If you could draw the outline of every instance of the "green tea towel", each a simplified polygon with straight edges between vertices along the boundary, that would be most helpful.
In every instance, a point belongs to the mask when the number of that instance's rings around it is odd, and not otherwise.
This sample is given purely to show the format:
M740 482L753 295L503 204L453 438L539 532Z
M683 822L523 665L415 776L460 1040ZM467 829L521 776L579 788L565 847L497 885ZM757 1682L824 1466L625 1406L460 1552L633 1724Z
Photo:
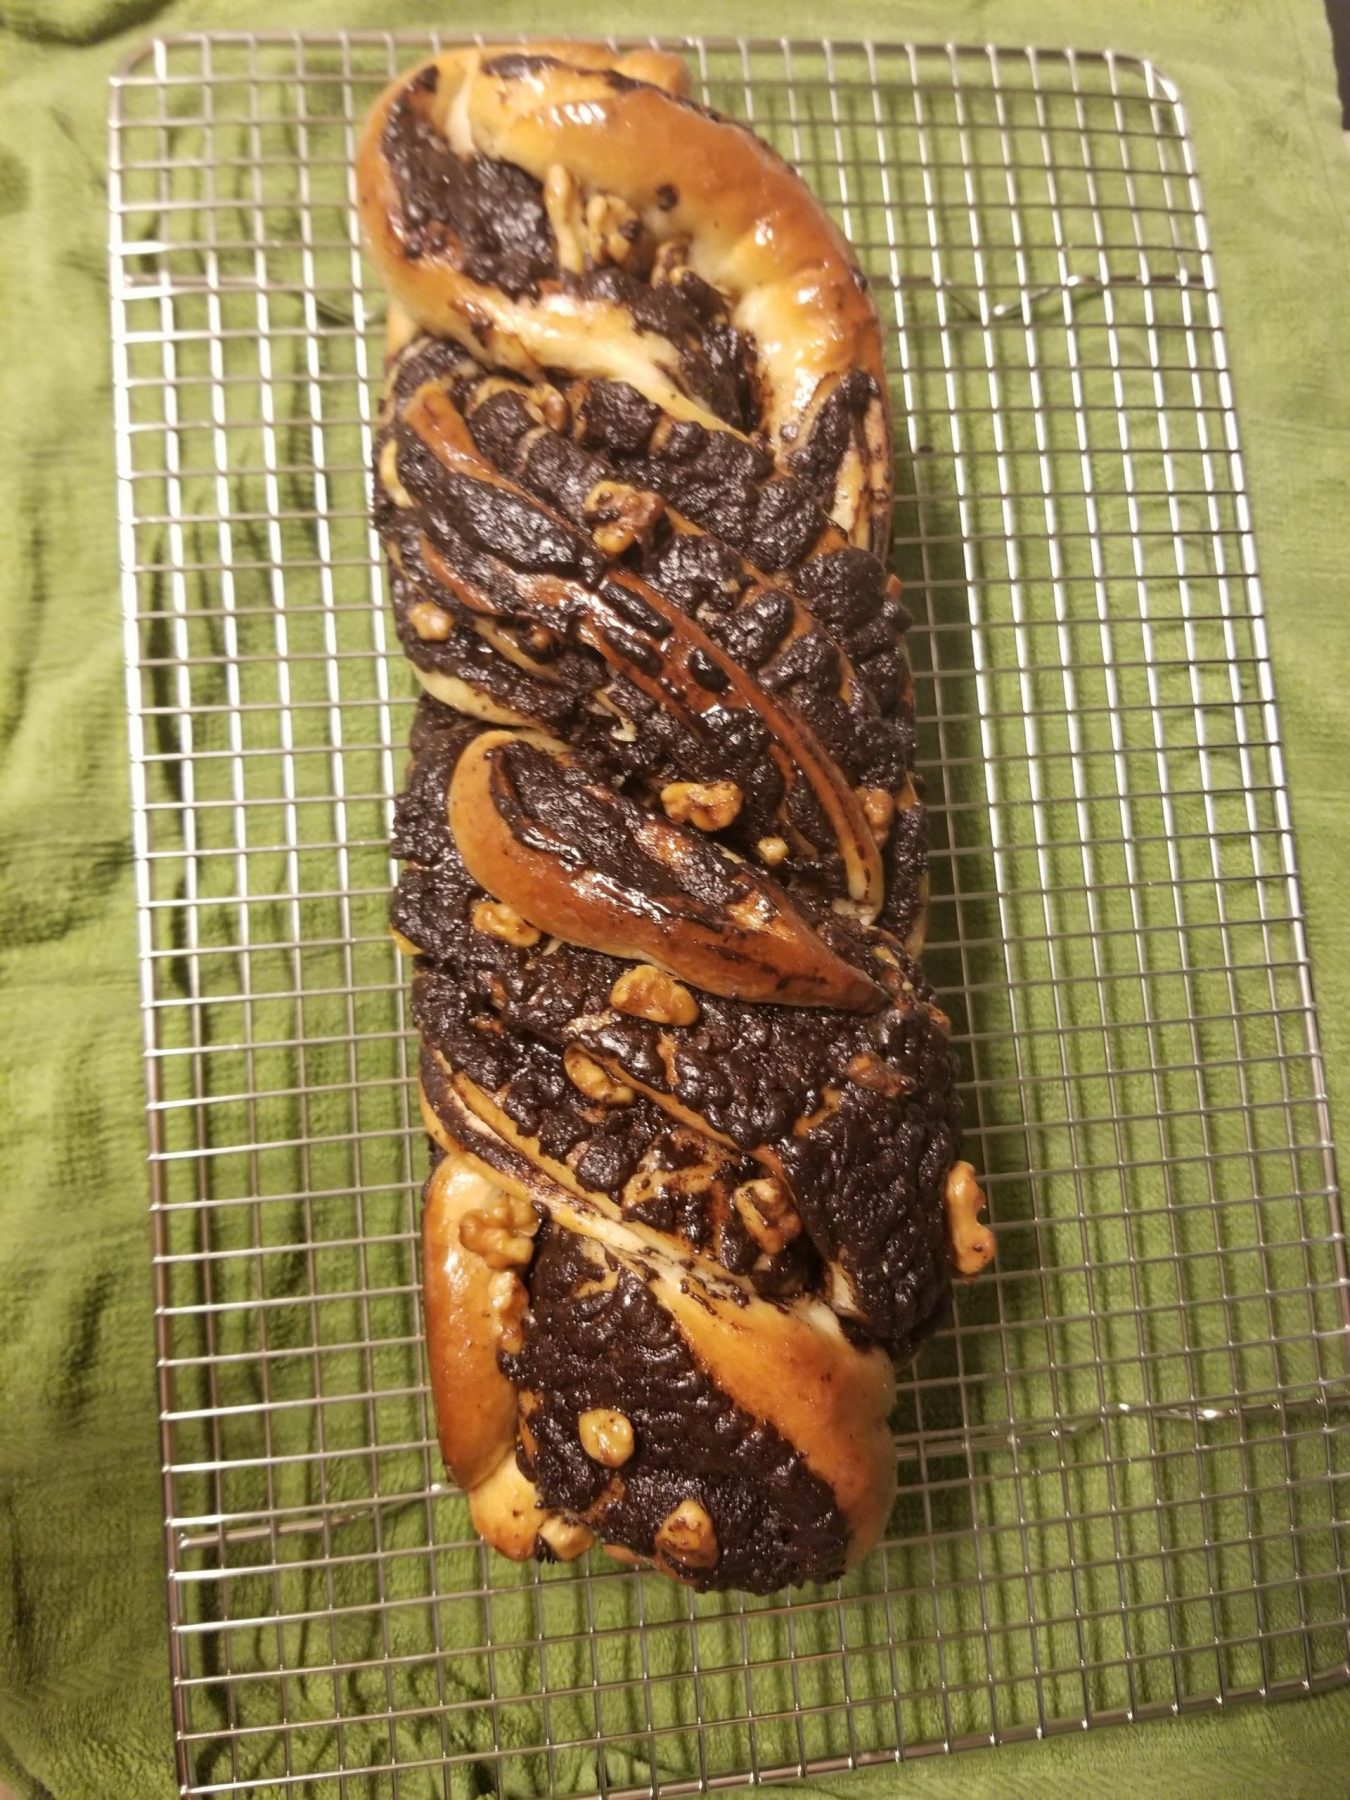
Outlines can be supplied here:
M4 518L0 542L4 748L0 779L0 975L3 985L0 1307L0 1777L24 1795L142 1797L174 1792L168 1699L139 1034L127 813L104 243L106 74L142 36L186 28L389 26L389 9L370 0L276 7L55 0L6 0L0 11L0 292ZM842 36L1107 45L1151 55L1180 86L1191 118L1224 299L1266 594L1333 1101L1350 1078L1343 902L1349 632L1341 576L1350 366L1346 210L1350 179L1338 133L1328 46L1318 4L985 4L855 6L830 26ZM894 1784L936 1792L1184 1792L1221 1782L1237 1793L1344 1794L1350 1700L1337 1696L843 1776L818 1786L852 1794ZM577 13L559 2L447 14L446 8L400 8L400 28L812 32L823 21L799 0L726 10L693 3L679 19L602 3ZM496 1641L527 1640L537 1602L524 1576L519 1605L499 1604ZM447 1702L447 1741L471 1746L483 1723L432 1684L419 1703ZM528 1695L540 1671L526 1650L509 1652L497 1688ZM338 1574L338 1604L364 1599L374 1563L358 1554ZM545 1588L557 1631L585 1634L563 1587ZM389 1560L391 1594L418 1593L412 1562ZM304 1446L307 1424L280 1417L272 1447ZM809 1697L812 1643L806 1626L792 1648ZM503 1713L503 1735L534 1730L526 1705ZM563 1786L588 1778L581 1754L552 1771ZM378 1668L363 1693L372 1712L387 1702ZM604 1676L623 1673L608 1641L595 1653ZM291 1697L296 1710L326 1706L318 1691ZM306 1078L320 1090L327 1070L318 1050ZM657 1708L679 1704L670 1685L652 1687ZM810 1755L849 1753L813 1734ZM549 1771L542 1757L521 1776L541 1786ZM583 1694L559 1706L584 1718L592 1702ZM375 1777L347 1792L393 1793ZM281 1113L262 1125L284 1139ZM443 1740L432 1719L428 1755Z

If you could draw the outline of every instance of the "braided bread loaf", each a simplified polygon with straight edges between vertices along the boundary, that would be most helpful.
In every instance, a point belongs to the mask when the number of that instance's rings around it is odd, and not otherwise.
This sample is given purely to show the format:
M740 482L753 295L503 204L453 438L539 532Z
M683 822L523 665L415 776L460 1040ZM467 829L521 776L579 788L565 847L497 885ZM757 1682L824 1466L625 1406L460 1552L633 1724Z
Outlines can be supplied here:
M400 638L423 689L394 846L404 865L391 921L413 964L424 1120L435 1149L424 1226L427 1329L442 1450L484 1536L507 1555L573 1557L593 1543L696 1585L765 1591L837 1575L879 1537L894 1491L892 1358L909 1354L943 1302L953 1268L978 1268L990 1247L970 1166L958 1162L949 1027L915 961L924 928L926 851L899 586L885 569L891 454L876 315L846 244L793 172L745 129L691 104L675 58L571 44L447 53L391 84L366 123L356 171L363 231L391 299L391 358L375 449L374 505Z

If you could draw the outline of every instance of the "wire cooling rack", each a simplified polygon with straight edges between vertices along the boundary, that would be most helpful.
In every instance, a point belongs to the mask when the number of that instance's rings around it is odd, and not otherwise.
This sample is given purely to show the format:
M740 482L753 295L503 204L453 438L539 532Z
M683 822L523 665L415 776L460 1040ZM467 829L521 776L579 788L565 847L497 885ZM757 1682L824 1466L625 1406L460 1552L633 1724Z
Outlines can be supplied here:
M431 41L360 35L171 37L151 44L113 81L110 152L115 386L152 1185L173 1694L183 1791L425 1796L676 1792L998 1742L1333 1684L1348 1674L1346 1268L1253 540L1212 261L1182 105L1168 80L1139 60L1007 49L729 41L684 43L703 94L777 142L841 219L872 278L886 329L898 432L897 565L906 579L935 836L930 966L953 1018L967 1078L969 1154L985 1170L999 1257L902 1382L897 1428L902 1488L885 1544L842 1584L765 1601L688 1593L595 1556L569 1568L516 1568L479 1546L434 1454L422 1360L416 1234L425 1152L411 1094L405 979L385 932L390 806L402 765L411 685L389 631L365 495L383 302L359 255L351 207L353 130L379 85Z

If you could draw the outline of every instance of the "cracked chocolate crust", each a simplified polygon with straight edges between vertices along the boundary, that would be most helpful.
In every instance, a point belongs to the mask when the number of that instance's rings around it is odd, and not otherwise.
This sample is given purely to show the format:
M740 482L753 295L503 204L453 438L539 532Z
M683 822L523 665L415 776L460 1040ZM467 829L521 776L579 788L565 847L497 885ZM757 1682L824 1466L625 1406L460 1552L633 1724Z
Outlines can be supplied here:
M952 1278L987 1255L974 1172L960 1162L950 1027L918 963L927 906L927 838L902 599L879 557L889 533L889 437L876 315L846 244L790 170L743 128L693 105L675 58L575 44L447 52L391 85L373 109L357 155L358 200L368 245L397 307L374 451L373 516L387 554L397 635L423 688L393 842L403 869L390 911L395 940L412 959L422 1113L436 1152L423 1218L429 1352L442 1450L486 1539L509 1555L571 1558L594 1544L692 1585L760 1591L837 1576L878 1538L894 1488L891 1358L910 1354L939 1314Z

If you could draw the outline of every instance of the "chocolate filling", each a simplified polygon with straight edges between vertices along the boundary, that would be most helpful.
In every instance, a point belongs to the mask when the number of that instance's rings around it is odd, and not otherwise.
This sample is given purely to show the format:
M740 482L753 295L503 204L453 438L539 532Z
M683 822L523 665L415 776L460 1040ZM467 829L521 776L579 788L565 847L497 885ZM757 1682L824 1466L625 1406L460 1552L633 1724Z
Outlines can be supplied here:
M551 707L550 724L568 717L568 740L605 758L615 776L642 778L650 789L680 780L736 782L744 797L733 840L749 855L759 839L780 833L779 806L799 839L793 869L833 895L845 891L842 865L817 797L805 779L786 788L763 717L746 703L713 704L696 713L651 692L621 670L652 676L666 669L670 653L633 587L605 578L604 560L581 533L519 494L447 469L412 434L399 434L398 475L418 507L400 512L383 499L376 508L387 541L396 544L404 578L459 623L471 625L474 616L458 596L441 585L427 560L425 538L462 581L482 590L495 615L509 626L540 627L573 652L573 660L549 665L558 685L571 686L571 705ZM594 693L603 686L632 729L616 731L613 711L591 711ZM581 640L607 612L602 638L612 657L581 645ZM525 576L555 576L571 587L551 589L544 602ZM404 641L420 666L436 667L437 651L421 648L405 633ZM680 669L670 660L669 680L678 686Z
M749 1274L763 1293L797 1292L814 1271L815 1253L806 1239L796 1240L775 1256L763 1257L728 1201L729 1190L761 1172L751 1159L722 1154L641 1096L623 1105L591 1104L566 1074L556 1033L551 1042L507 1019L497 1010L502 998L520 979L521 950L471 926L472 909L484 894L468 877L446 821L446 790L453 766L475 729L466 721L444 727L445 711L425 701L414 736L415 759L408 787L397 804L393 851L407 861L391 903L391 924L423 952L413 986L413 1017L424 1037L421 1082L434 1109L448 1121L446 1066L462 1072L493 1098L524 1136L536 1139L543 1154L570 1167L581 1185L622 1205L626 1216L684 1239L734 1273ZM727 1165L707 1188L650 1178L656 1170L688 1170L696 1160L720 1159ZM624 1191L642 1167L648 1174L640 1201ZM617 972L623 965L600 959Z
M547 1223L541 1230L530 1278L530 1304L521 1354L501 1358L505 1373L535 1399L526 1416L533 1447L518 1456L546 1504L588 1517L603 1537L646 1557L655 1553L657 1529L683 1500L702 1504L716 1534L716 1559L710 1568L681 1567L681 1572L696 1588L733 1587L760 1594L803 1582L832 1580L843 1571L848 1527L829 1489L772 1426L745 1413L700 1369L677 1326L630 1270L610 1267L614 1285L603 1288L604 1273L572 1234ZM579 1415L594 1408L619 1412L633 1427L634 1453L614 1472L588 1457L579 1435Z
M608 266L588 271L574 280L575 291L584 298L602 298L619 304L630 314L639 331L657 334L671 343L679 353L683 387L719 417L739 429L752 429L755 417L752 357L745 339L729 321L721 295L691 271L684 269L676 280L652 286L619 267Z
M864 370L854 369L843 376L832 389L821 406L804 445L791 453L787 459L790 471L817 495L818 504L828 507L836 474L849 447L857 439L863 418L876 395L876 383Z
M383 147L400 195L399 231L409 259L444 253L465 275L513 294L537 293L540 282L556 276L556 248L544 205L541 185L515 165L483 157L459 158L442 135L417 112L409 95L403 95L393 104L385 127Z
M914 733L909 708L892 718L906 670L897 635L907 618L898 602L885 592L884 573L873 558L860 551L839 548L807 559L802 576L793 578L799 598L809 605L817 629L786 644L795 613L788 586L762 586L749 562L709 528L705 505L686 515L706 529L694 535L658 521L646 545L638 544L628 560L647 582L698 621L737 663L755 673L767 690L787 695L854 784L895 788L901 783L913 757ZM502 469L578 524L586 523L586 501L598 484L621 472L569 439L537 430L521 394L500 390L470 412L470 427L478 447ZM869 703L846 705L839 697L841 650L848 655ZM652 473L646 468L621 471L625 477ZM824 527L823 517L813 514L816 537Z
M415 436L394 421L400 478L419 505L400 515L377 487L377 518L384 534L400 544L406 579L395 584L394 603L403 643L418 666L455 673L606 761L615 778L641 778L650 789L676 780L735 781L746 798L730 840L748 856L762 838L779 835L783 788L758 718L734 708L708 710L694 723L605 667L593 650L578 648L567 615L551 609L546 621L557 640L530 654L548 665L548 680L536 680L466 644L463 632L427 644L404 625L415 598L426 596L461 619L464 609L427 570L419 541L423 529L452 566L482 585L502 611L539 624L546 617L521 594L519 574L557 572L599 592L649 636L663 631L629 588L605 580L588 532L587 502L602 482L650 476L671 465L671 444L643 465L613 463L570 438L540 427L533 403L518 388L497 388L478 400L483 378L473 365L420 347L399 364L394 393L405 403L422 379L447 381L481 453L526 490L524 496L447 471ZM716 507L687 490L678 499L701 530L692 534L661 518L625 558L637 574L690 617L765 691L786 699L854 787L898 791L912 767L915 738L900 632L908 618L873 556L846 546L808 556L788 585L765 584L745 555L716 533ZM883 921L902 936L909 931L921 904L919 881L926 855L926 815L919 806L904 815L902 856L893 853ZM840 892L841 873L814 797L803 783L791 798L788 816L816 855L795 855L781 878ZM580 426L588 441L617 393L621 384L588 383ZM661 666L652 649L622 630L606 639L638 672ZM725 690L724 672L700 652L690 670L711 693ZM606 685L635 729L616 733L612 713L595 709L594 694ZM745 510L752 506L758 451L739 444ZM827 522L800 482L788 478L817 540ZM575 527L572 532L528 504L533 494ZM851 700L840 694L845 654L856 684ZM689 427L709 447L738 441ZM807 607L810 629L795 623Z

